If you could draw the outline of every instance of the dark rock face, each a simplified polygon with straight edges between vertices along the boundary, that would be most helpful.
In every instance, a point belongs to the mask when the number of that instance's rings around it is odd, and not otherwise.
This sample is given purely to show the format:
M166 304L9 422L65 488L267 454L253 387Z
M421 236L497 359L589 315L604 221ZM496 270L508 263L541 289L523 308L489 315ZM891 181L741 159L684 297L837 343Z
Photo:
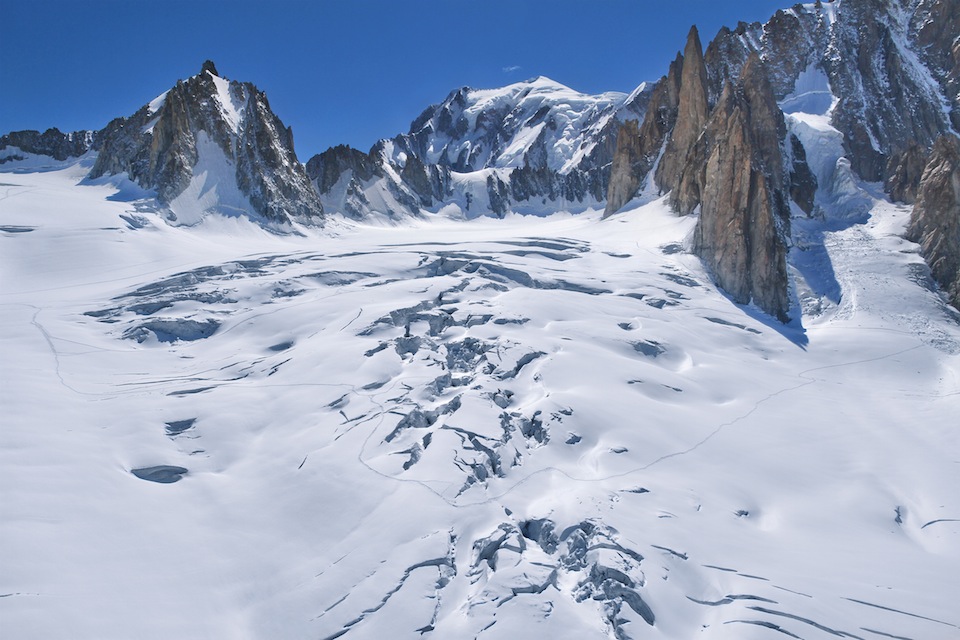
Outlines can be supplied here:
M936 141L922 177L906 236L910 240L920 244L922 256L930 266L933 277L945 292L951 304L960 310L960 139L953 135L945 135Z
M922 175L927 162L927 153L925 149L916 143L912 143L903 151L890 157L886 171L887 177L884 184L885 191L889 194L892 200L909 204L915 202Z
M840 103L834 113L833 124L844 134L852 165L857 174L869 181L883 180L888 156L902 150L913 140L927 149L939 135L949 129L940 104L941 98L925 80L930 78L930 71L914 64L911 52L903 50L902 43L910 41L905 25L898 20L896 14L902 8L889 0L862 0L854 3L843 3L837 10L837 23L823 62Z
M630 133L630 129L621 129L617 138L617 149L623 148L619 161L614 159L608 185L607 200L604 217L612 215L635 196L644 179L656 163L669 133L673 128L677 118L681 80L684 61L679 53L670 66L667 74L656 83L651 93L645 115L634 143L626 137ZM621 144L620 135L625 136Z
M694 235L694 251L714 274L718 285L725 290L739 303L755 302L761 309L785 321L789 307L786 261L789 213L786 195L787 186L781 149L785 126L759 57L753 53L745 65L738 83L725 88L685 172L699 186L701 213Z
M801 209L805 213L809 215L813 211L815 197L818 186L817 178L807 163L805 150L801 142L795 135L791 134L789 138L790 174L790 197Z
M637 120L628 120L621 127L617 137L616 148L612 163L611 177L609 181L604 219L620 209L636 194L643 176L642 169L643 156L638 128Z
M950 107L950 119L955 130L960 130L960 41L957 37L960 32L960 0L920 0L910 20L910 36L918 53L938 81Z
M49 156L59 161L63 161L71 157L80 157L94 145L94 133L87 131L78 131L70 133L64 133L56 128L51 128L42 133L34 130L15 131L0 137L0 149L8 147L17 147L23 152Z
M182 193L191 182L202 149L201 136L211 141L234 167L237 187L248 198L254 213L272 222L318 222L322 213L320 202L294 152L292 134L270 109L266 96L250 83L229 82L215 75L213 63L206 61L201 73L177 84L167 92L156 111L148 104L129 117L112 120L97 136L100 148L97 161L90 173L92 178L125 172L143 188L156 190L160 202L169 203ZM225 94L218 86L218 81L226 87Z

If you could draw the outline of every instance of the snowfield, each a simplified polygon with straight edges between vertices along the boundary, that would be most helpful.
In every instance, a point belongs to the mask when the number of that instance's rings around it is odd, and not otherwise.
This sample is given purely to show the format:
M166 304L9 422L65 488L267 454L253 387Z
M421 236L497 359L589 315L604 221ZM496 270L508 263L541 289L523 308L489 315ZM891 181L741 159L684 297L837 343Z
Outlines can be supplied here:
M207 215L195 226L167 226L147 195L121 180L86 182L90 159L45 167L36 159L4 165L0 178L0 400L0 616L4 638L81 638L503 638L941 638L960 638L960 323L933 287L915 245L900 238L909 213L860 184L863 216L795 222L795 320L788 327L727 299L683 247L696 219L675 217L659 199L600 221L601 212L469 221L430 220L387 229L336 222L298 235L272 235L244 218Z

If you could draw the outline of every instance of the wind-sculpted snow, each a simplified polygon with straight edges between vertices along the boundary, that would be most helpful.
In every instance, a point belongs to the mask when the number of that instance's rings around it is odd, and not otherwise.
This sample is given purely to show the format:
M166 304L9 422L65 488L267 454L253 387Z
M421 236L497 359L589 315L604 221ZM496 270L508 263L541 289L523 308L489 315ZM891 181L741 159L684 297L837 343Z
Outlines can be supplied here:
M0 225L34 230L0 236L0 327L3 331L4 427L0 432L0 620L10 637L444 638L947 638L960 633L955 607L959 525L960 324L935 289L914 244L900 238L910 211L860 191L871 207L865 221L808 220L804 229L818 241L794 276L793 324L783 325L718 293L699 262L684 251L695 220L673 216L662 199L601 223L599 210L575 217L437 222L387 229L345 226L304 237L271 235L243 218L212 219L195 229L167 226L157 212L139 212L141 226L126 225L133 208L106 185L76 186L80 169L4 174L0 191Z

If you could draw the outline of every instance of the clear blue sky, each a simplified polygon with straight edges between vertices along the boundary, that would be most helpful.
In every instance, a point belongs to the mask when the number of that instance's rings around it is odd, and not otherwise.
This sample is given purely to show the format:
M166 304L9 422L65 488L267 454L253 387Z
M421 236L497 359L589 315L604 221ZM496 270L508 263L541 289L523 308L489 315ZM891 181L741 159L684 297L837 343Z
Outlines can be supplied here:
M582 92L630 91L643 81L659 78L683 44L690 25L697 23L705 47L722 25L735 26L738 21L764 20L790 2L770 0L719 2L715 0L376 0L308 1L188 0L0 0L0 133L22 129L99 129L114 117L128 115L179 80L199 72L203 60L212 58L223 76L253 83L267 93L273 109L293 131L300 160L341 142L367 151L377 139L405 132L418 113L459 86L491 88L543 74Z

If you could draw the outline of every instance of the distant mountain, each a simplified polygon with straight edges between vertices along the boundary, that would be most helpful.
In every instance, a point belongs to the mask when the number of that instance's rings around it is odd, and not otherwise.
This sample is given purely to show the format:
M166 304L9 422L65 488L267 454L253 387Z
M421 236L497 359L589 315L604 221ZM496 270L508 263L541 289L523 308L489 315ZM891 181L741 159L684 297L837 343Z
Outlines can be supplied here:
M617 132L624 120L642 118L649 98L649 87L644 83L630 95L612 92L593 96L582 94L542 76L498 89L478 90L465 87L452 92L441 103L428 108L412 122L409 132L377 143L367 154L341 145L311 158L306 167L327 207L357 218L380 214L394 217L415 214L454 203L467 217L489 214L501 215L510 210L538 213L564 208L580 209L604 201Z
M14 132L0 139L0 147L14 147L28 153L46 155L62 160L94 150L97 156L88 178L124 174L144 189L153 191L165 209L167 220L181 224L194 224L210 211L226 215L248 215L271 226L293 222L316 224L322 220L323 208L294 152L292 133L271 110L266 96L251 83L242 83L221 78L212 62L205 62L200 73L180 82L129 117L117 118L100 131L63 134L54 128L41 135L37 132Z

